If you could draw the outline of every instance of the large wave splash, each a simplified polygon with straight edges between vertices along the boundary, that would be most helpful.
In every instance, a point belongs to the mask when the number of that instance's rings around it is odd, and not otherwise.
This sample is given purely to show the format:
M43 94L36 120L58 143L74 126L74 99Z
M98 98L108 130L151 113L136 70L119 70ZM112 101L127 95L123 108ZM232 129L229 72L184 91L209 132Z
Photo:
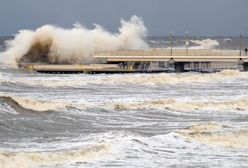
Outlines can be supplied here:
M62 64L89 63L98 62L92 56L95 51L114 50L143 49L149 48L144 39L146 37L147 31L142 19L136 16L132 16L130 21L121 20L121 26L119 29L119 33L113 34L107 31L99 25L95 25L94 29L90 30L79 24L75 24L72 29L65 29L57 27L50 25L46 25L41 27L34 31L28 30L23 30L18 33L13 40L8 42L8 48L4 54L4 62L11 65L17 65L17 63L22 61L41 62L45 62L57 64Z

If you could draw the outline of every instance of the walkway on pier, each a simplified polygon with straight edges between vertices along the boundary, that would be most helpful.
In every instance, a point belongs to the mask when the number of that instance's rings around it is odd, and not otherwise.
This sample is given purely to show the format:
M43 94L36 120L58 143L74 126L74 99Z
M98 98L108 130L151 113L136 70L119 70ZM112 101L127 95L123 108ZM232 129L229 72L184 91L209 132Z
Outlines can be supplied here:
M241 56L239 55L239 51L225 50L178 50L171 50L168 49L164 50L133 50L113 51L109 51L97 52L94 54L94 58L101 59L102 59L108 62L167 62L171 60L175 61L176 62L237 62L239 61L248 62L248 56Z

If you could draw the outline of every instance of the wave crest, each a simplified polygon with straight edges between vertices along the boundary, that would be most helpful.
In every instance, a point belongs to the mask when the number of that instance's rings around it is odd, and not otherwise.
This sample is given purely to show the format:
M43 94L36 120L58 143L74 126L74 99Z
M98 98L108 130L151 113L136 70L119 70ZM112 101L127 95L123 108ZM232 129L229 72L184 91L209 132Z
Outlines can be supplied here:
M47 76L43 77L42 76L36 77L27 78L19 77L20 78L7 77L0 73L0 83L8 83L23 84L29 86L33 86L56 87L79 87L85 85L97 84L98 85L121 84L149 85L165 85L188 84L193 84L206 83L219 82L227 80L240 79L248 79L248 72L241 72L237 70L223 70L223 71L215 73L204 74L200 73L171 74L166 73L156 74L125 74L111 75L91 76L87 76L83 75L66 77L61 76L60 78L54 77L48 78Z
M222 110L233 110L244 111L248 111L248 98L245 98L241 99L226 101L206 101L208 102L202 101L185 101L173 99L161 99L157 100L145 101L137 103L116 103L110 106L116 110L134 110L148 108L146 109L152 108L156 109L160 108L161 109L165 109L173 111L190 112L198 110L200 111L202 110L206 111L207 110L215 111Z
M0 99L8 104L18 112L20 112L27 109L29 110L42 112L45 111L52 111L62 109L72 108L83 109L87 108L87 106L86 105L78 104L74 104L63 102L47 101L37 100L26 98L15 96L8 96L2 95L1 97L0 95Z
M91 108L100 108L110 110L128 110L151 109L159 109L166 110L183 112L202 111L219 111L223 110L242 111L248 111L248 98L242 98L234 100L224 101L194 101L190 100L190 101L171 99L145 100L141 102L119 103L111 103L107 105L99 103L98 105L94 105L87 103L77 103L58 101L46 101L20 97L16 96L0 95L0 100L7 103L9 105L17 112L21 112L26 110L39 111L39 112L46 111L53 111L62 110L73 109L83 110Z
M17 152L13 153L9 152L1 152L0 155L0 167L5 168L15 167L16 168L29 168L47 165L66 164L68 165L72 163L81 162L93 161L98 159L102 157L104 155L108 153L109 153L110 149L109 145L105 144L101 144L103 145L97 145L83 149L79 150L64 152Z
M127 83L145 85L152 85L156 84L160 85L169 84L180 84L197 83L214 82L218 81L234 79L239 78L248 78L247 73L238 71L239 70L223 70L223 71L215 73L204 74L200 73L195 73L175 74L170 74L164 73L153 75L139 75L129 76L125 78L122 77L124 76L116 75L105 77L108 79L102 82L104 83Z
M199 40L190 40L190 42L191 42L197 45L197 46L190 47L190 49L213 49L219 46L220 45L218 41L216 40L211 39L207 38L209 39Z
M234 148L248 148L248 130L236 130L232 131L228 130L225 130L225 127L229 127L216 123L207 123L209 124L205 124L195 125L183 130L178 131L178 133L184 137L189 140L194 141L205 144L223 147Z

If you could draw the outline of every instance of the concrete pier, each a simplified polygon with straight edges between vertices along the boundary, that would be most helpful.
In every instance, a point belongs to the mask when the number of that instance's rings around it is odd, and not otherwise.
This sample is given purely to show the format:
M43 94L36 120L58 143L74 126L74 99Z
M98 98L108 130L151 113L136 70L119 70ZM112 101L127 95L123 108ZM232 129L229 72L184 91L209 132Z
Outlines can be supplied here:
M231 65L230 69L233 69L235 63L238 70L241 65L243 71L248 71L248 56L240 56L238 51L233 51L211 50L190 50L185 53L185 50L173 50L173 54L172 56L170 50L124 50L122 51L112 51L96 52L93 57L101 63L97 64L93 64L85 65L81 64L71 65L65 65L42 63L20 63L19 66L26 69L33 71L48 73L120 73L143 72L169 72L173 71L179 73L192 70L206 72L212 68L211 72L214 71L218 71L222 69L229 69L224 63ZM211 64L215 64L216 69L212 67ZM216 66L218 65L224 65L226 66Z
M173 51L173 55L170 55L169 51L165 50L142 50L136 51L132 50L129 50L125 51L115 51L97 52L95 53L94 58L96 58L106 62L144 62L148 61L153 62L167 62L172 59L176 62L236 62L241 59L245 62L248 62L248 56L239 56L239 52L233 51L210 50L203 50L189 51L189 53L188 54L180 50L177 50Z
M119 69L117 64L98 64L80 65L82 64L68 65L50 64L43 64L27 63L19 66L28 70L33 71L47 73L95 73L100 72L98 73L105 72L118 71Z
M239 51L227 50L212 50L202 49L204 50L199 49L185 50L177 49L173 50L173 56L169 49L165 49L161 50L154 49L152 50L141 50L135 51L131 50L119 51L112 51L96 52L94 56L96 58L106 62L106 63L111 62L111 63L120 62L166 62L169 66L174 67L174 72L182 72L186 71L186 66L188 70L193 70L197 71L206 72L211 68L217 71L224 69L238 69L238 65L242 65L242 70L248 71L248 56L240 56Z

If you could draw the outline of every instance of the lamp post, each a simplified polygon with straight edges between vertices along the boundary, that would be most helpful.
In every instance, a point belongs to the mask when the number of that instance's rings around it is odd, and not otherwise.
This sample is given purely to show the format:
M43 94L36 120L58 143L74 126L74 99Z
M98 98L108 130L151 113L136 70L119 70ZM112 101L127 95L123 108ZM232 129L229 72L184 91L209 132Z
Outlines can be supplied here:
M242 32L240 32L240 57L242 54Z
M186 54L188 57L188 52L189 42L188 37L189 39L189 34L187 30L185 33L185 42L186 50Z
M173 32L171 31L170 30L169 35L170 46L171 52L170 50L171 53L171 57L173 53Z

